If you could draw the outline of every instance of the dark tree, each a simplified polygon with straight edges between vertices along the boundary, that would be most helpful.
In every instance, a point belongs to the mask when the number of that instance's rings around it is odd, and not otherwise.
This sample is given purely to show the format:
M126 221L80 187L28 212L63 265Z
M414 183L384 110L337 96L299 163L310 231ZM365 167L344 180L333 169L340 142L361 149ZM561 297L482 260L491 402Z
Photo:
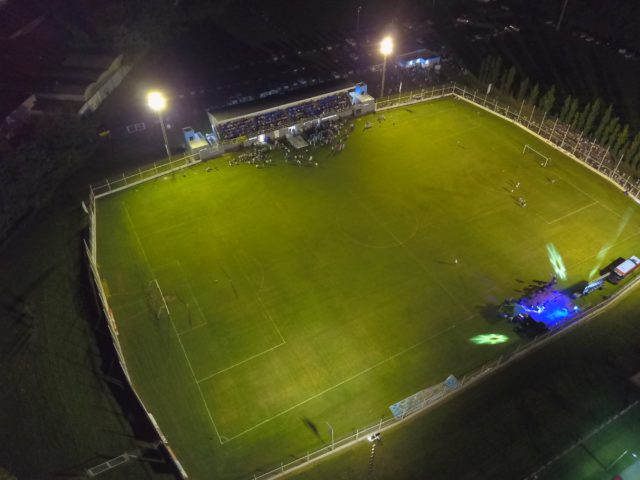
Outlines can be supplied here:
M560 116L559 118L561 122L566 122L572 102L572 98L569 94L565 99L561 111Z
M600 112L601 106L602 108L602 103L600 99L595 99L597 100L593 103L585 122L583 132L585 136L589 136L592 130L597 116Z
M635 136L629 147L627 151L627 161L633 168L637 168L637 159L640 158L640 131Z
M544 114L548 114L552 109L555 103L555 86L552 86L541 98L539 103L539 107L540 107Z
M577 123L575 127L577 130L582 132L586 123L587 118L589 114L591 108L591 104L589 103L585 105L584 109L580 112Z
M522 101L526 96L528 92L530 83L529 79L525 77L520 83L519 86L517 97L516 97L518 101Z
M572 126L575 120L576 122L576 113L578 109L579 105L578 99L574 98L571 101L571 103L565 119L565 123L570 123Z
M538 84L535 84L531 90L530 94L529 95L528 102L532 105L536 105L540 93L540 89Z
M603 144L610 149L614 147L615 141L621 129L621 125L619 123L619 117L615 117L611 122L609 126L605 131L605 136Z
M624 153L625 148L624 148L626 144L629 137L629 126L627 123L618 134L615 138L614 149L615 155L618 156Z
M516 73L516 69L512 66L508 71L506 77L504 86L503 90L508 94L511 95Z
M609 104L609 106L603 115L593 137L595 140L602 143L604 132L611 120L612 116L612 112L613 106Z

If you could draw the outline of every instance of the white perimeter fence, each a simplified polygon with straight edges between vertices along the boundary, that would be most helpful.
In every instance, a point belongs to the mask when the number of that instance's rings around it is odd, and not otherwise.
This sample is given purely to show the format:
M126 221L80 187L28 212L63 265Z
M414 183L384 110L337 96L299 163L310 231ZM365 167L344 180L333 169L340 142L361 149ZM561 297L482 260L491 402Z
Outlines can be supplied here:
M451 396L463 391L469 386L476 383L490 374L536 350L561 334L567 332L577 325L582 324L596 316L624 294L640 282L640 275L632 281L628 283L604 302L578 315L569 321L548 331L528 343L519 345L513 352L507 353L477 369L465 375L460 381L460 386L456 389L436 388L436 394L424 398L422 402L405 411L401 417L386 417L366 427L358 429L349 435L336 440L333 444L305 454L292 461L284 462L269 471L249 477L254 480L274 479L281 478L337 452L353 446L359 441L365 440L368 435L385 431L444 401Z
M125 376L129 386L146 415L150 423L154 429L165 448L174 466L183 479L187 479L188 475L173 452L166 438L152 414L148 411L137 391L130 376L118 338L119 335L115 318L109 304L102 282L97 265L96 214L95 201L98 195L94 195L93 188L90 192L89 212L90 222L89 242L84 242L85 250L88 260L91 274L95 289L100 302L100 306L105 317L113 346L117 356L119 365ZM112 193L108 191L102 195ZM164 171L160 176L168 172ZM127 186L133 186L132 182ZM149 177L143 181L153 178Z
M564 125L558 125L558 121L543 117L538 122L533 112L526 118L521 111L500 104L494 100L453 84L415 91L379 100L376 104L376 112L450 96L462 99L512 122L611 181L638 201L640 194L640 184L618 170L608 152L598 145L583 138ZM251 478L255 480L276 479L305 467L334 453L348 448L370 435L393 427L437 404L517 359L535 350L553 338L579 324L594 317L640 281L640 275L615 293L607 300L544 334L470 373L465 374L457 389L435 388L436 394L425 396L422 402L414 405L399 417L387 417L336 440L332 444L311 452L299 453L297 459L285 462L266 472L254 474ZM89 215L91 220L89 244L84 243L92 275L119 362L132 390L164 444L176 467L184 478L189 478L173 453L152 414L147 410L137 392L128 372L118 339L117 325L104 291L96 263L96 216L95 203L96 199L179 170L201 162L198 154L163 163L126 175L91 186Z
M94 185L90 185L91 197L95 196L96 199L120 191L165 175L174 173L178 171L201 162L200 154L194 154L192 155L186 155L177 159L168 160L164 162L154 162L152 166L150 165L143 170L140 168L136 171L124 173L120 176L109 179L105 179L103 183Z
M561 124L557 118L544 114L536 113L536 108L530 109L524 102L517 108L501 103L496 99L488 95L484 95L455 84L451 84L407 92L405 94L386 97L376 102L376 111L382 111L396 107L405 106L422 102L450 96L463 99L475 105L517 125L571 158L584 164L608 179L633 198L636 202L640 203L640 179L634 179L631 174L625 174L620 168L622 158L616 159L612 157L609 150L590 140L583 137L582 133L572 131L568 125Z
M425 89L383 99L376 103L376 112L450 96L463 99L516 124L573 159L579 161L614 183L637 201L640 193L640 187L637 182L631 182L631 177L618 172L617 168L611 168L611 159L607 151L598 145L583 139L580 135L571 132L567 126L558 126L558 122L546 119L544 115L538 124L533 117L533 111L527 119L521 113L490 98L480 97L475 94L453 84ZM458 389L436 388L435 393L424 397L423 401L415 404L400 417L387 417L337 440L333 444L305 454L292 461L283 462L278 466L266 472L253 474L252 480L278 479L301 469L334 453L351 447L368 436L391 428L441 402L501 368L537 349L559 334L594 317L622 295L640 282L639 275L605 301L539 336L530 342L520 345L512 352L506 354L463 376ZM593 152L601 153L598 157Z

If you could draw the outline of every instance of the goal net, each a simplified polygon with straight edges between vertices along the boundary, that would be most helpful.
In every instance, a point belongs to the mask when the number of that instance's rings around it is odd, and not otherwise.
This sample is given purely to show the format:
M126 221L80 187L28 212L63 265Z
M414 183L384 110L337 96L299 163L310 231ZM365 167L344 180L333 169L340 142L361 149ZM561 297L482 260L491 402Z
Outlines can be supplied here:
M547 167L549 163L550 159L550 157L544 155L527 144L525 144L523 150L522 154L524 155L528 153L535 155L539 163L542 167Z

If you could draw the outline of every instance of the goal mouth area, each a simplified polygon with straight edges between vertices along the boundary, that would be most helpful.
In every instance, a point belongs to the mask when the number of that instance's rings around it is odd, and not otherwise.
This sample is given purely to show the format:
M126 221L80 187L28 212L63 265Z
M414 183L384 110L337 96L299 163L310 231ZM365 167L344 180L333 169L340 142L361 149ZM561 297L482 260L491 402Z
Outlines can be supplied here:
M523 148L522 155L524 155L529 151L535 155L539 156L541 158L540 165L544 167L547 167L549 163L550 159L550 157L543 154L527 144L525 144Z

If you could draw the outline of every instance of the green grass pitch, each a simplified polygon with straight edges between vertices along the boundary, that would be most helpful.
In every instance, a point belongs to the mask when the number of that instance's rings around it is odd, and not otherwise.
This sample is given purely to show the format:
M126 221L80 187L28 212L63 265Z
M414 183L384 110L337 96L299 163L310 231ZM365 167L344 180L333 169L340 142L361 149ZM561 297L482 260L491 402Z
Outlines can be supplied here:
M227 156L97 201L98 261L134 385L192 478L245 478L329 443L328 421L339 438L390 415L388 406L455 373L459 377L523 343L507 322L495 318L495 306L534 279L550 279L552 272L545 245L552 242L562 255L570 276L564 286L587 278L590 272L619 256L637 254L640 208L610 183L516 127L462 101L444 100L387 111L385 120L364 131L365 118L359 119L344 151L333 156L327 149L313 152L319 167L286 166L278 153L275 167L258 169L248 165L228 166ZM468 339L485 332L506 334L510 341L499 346L473 345ZM156 278L166 298L172 316L157 315L158 303L149 284ZM547 169L533 153L521 154L525 142L552 159ZM517 197L526 198L527 207L518 206Z

